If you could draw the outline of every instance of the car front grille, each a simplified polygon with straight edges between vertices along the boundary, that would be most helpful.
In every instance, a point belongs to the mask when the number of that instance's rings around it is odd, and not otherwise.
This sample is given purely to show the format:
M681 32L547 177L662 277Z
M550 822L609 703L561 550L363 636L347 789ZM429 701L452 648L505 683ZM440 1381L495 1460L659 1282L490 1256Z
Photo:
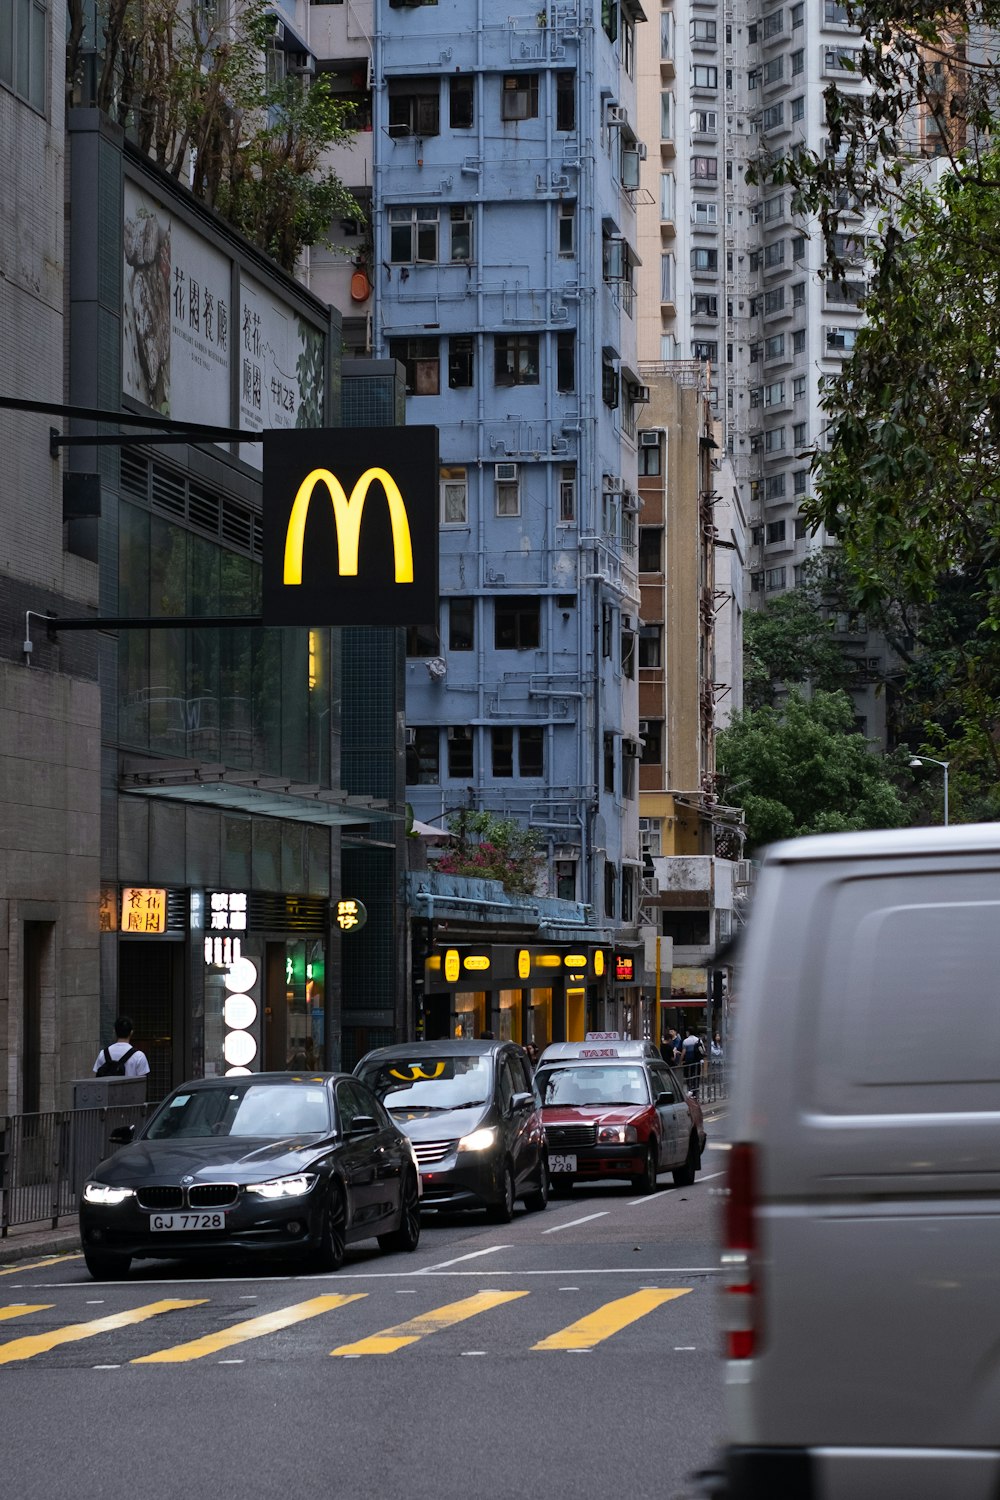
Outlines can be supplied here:
M188 1190L188 1202L191 1207L217 1207L233 1205L237 1200L239 1195L238 1185L233 1183L217 1183L191 1186Z
M155 1212L180 1209L186 1206L195 1207L221 1207L235 1204L239 1195L239 1186L234 1183L212 1183L194 1185L185 1190L182 1186L146 1185L136 1189L137 1202L141 1209Z
M427 1166L439 1163L455 1151L458 1142L454 1140L444 1140L446 1141L413 1142L413 1147L419 1166Z
M148 1185L138 1188L136 1194L138 1204L141 1208L156 1211L178 1209L183 1206L183 1189L179 1186L167 1186Z
M594 1145L596 1140L596 1126L592 1124L546 1126L545 1131L546 1142L549 1148L556 1147L580 1147Z

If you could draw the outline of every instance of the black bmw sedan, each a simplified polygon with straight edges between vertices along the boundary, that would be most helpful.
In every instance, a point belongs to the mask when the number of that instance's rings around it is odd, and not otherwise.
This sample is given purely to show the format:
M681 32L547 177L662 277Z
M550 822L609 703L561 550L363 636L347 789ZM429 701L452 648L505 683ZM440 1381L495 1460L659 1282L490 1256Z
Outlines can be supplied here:
M196 1080L182 1085L162 1102L134 1136L131 1125L112 1132L112 1142L128 1143L98 1166L84 1186L80 1206L81 1239L87 1267L96 1280L116 1279L127 1273L133 1259L252 1253L297 1257L309 1269L335 1271L341 1266L347 1244L376 1236L381 1249L414 1251L420 1236L420 1180L411 1145L370 1090L355 1077L333 1074L262 1073Z

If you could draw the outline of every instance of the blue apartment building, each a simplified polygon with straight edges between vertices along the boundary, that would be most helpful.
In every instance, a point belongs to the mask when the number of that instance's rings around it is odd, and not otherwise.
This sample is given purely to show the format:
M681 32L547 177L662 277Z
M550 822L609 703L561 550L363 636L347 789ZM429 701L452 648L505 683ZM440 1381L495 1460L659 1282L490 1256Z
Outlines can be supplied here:
M407 421L439 427L441 602L438 628L409 632L406 667L406 794L418 822L442 827L463 807L490 811L536 830L542 852L538 929L567 969L562 987L533 972L527 926L495 937L493 1001L475 1011L467 1030L498 1014L497 989L522 986L524 1023L512 1026L519 1040L581 1034L583 1027L639 1024L630 1009L639 979L638 695L637 423L648 394L637 375L634 279L639 164L646 150L636 136L635 51L642 12L636 0L574 0L516 13L475 0L375 1L372 108L373 354L398 360L405 370ZM465 961L446 947L478 931L437 920L427 946L431 976ZM445 908L422 905L419 881L411 894L417 916L434 920ZM480 894L479 943L496 896L496 891Z

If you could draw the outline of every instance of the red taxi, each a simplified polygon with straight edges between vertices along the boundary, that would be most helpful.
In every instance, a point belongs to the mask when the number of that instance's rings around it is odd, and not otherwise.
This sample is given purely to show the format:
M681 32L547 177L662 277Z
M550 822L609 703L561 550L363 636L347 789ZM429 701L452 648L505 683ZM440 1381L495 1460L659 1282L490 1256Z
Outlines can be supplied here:
M654 1191L659 1172L671 1171L675 1185L690 1186L699 1170L706 1139L701 1106L696 1096L688 1092L678 1074L647 1044L596 1040L585 1044L556 1044L543 1053L534 1074L534 1087L541 1106L552 1192L567 1193L575 1181L626 1178L641 1192Z

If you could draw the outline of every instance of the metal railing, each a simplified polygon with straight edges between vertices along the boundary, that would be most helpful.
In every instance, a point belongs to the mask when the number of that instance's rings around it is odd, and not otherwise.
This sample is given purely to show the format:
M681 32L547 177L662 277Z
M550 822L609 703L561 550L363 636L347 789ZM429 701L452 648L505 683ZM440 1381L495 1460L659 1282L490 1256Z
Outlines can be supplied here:
M138 1104L5 1116L0 1116L0 1238L5 1238L10 1227L49 1220L53 1228L57 1227L59 1218L76 1212L82 1186L97 1164L116 1149L110 1141L111 1131L120 1125L137 1124L145 1118L150 1104Z
M693 1079L689 1079L683 1064L678 1065L678 1072L684 1073L687 1086L693 1088L703 1106L717 1103L729 1098L729 1068L726 1059L708 1059L702 1064L700 1072Z

